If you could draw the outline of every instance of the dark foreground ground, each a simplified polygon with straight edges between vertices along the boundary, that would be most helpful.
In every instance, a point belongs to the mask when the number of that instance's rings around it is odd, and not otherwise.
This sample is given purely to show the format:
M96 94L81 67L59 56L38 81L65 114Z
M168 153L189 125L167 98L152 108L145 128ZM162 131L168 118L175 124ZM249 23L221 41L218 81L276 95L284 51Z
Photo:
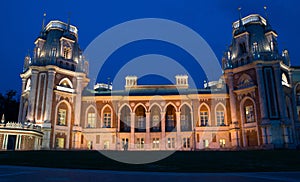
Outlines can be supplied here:
M18 181L23 182L55 182L59 181L68 182L84 182L88 181L105 182L128 182L126 181L135 182L135 181L142 182L166 182L170 181L175 182L220 182L274 182L278 181L299 182L300 176L300 172L254 172L240 173L242 172L234 173L184 173L162 172L138 172L118 171L96 170L68 169L49 168L14 166L4 166L0 165L0 182L14 182Z
M0 165L6 165L29 166L55 168L82 169L96 169L118 171L132 171L155 172L210 172L255 172L300 171L300 150L274 150L266 151L262 150L260 151L209 151L187 152L176 152L172 155L162 160L153 163L145 164L128 164L115 161L106 157L97 151L4 151L0 152ZM113 152L114 155L134 155L138 156L145 155L151 155L152 152Z

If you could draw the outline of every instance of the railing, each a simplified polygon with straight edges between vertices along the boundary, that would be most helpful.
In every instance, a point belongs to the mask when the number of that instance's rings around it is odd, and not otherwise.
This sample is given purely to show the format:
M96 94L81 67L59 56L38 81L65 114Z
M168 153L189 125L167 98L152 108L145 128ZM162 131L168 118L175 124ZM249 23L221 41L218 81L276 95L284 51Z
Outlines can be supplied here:
M23 129L34 130L41 131L41 127L36 125L31 124L29 125L25 125L21 123L17 122L12 122L8 121L7 123L2 122L1 124L0 122L0 128L18 129Z

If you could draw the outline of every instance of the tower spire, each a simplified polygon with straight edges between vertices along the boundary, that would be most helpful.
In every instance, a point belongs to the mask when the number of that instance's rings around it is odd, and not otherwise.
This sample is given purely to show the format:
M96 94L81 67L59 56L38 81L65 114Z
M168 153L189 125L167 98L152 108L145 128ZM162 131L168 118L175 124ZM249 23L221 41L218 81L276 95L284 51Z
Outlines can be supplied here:
M239 14L239 32L241 32L245 31L245 28L242 20L242 16L241 12L242 8L240 7L238 8Z
M42 24L41 31L41 36L45 35L44 34L45 24L46 14L44 11Z
M67 30L69 33L70 29L70 22L71 12L68 13L68 19Z
M44 12L43 16L42 27L41 32L43 32L45 27L45 22L46 16L46 12Z
M267 11L267 6L264 6L265 15L266 19L266 29L267 31L272 29L272 28L269 22L269 19Z

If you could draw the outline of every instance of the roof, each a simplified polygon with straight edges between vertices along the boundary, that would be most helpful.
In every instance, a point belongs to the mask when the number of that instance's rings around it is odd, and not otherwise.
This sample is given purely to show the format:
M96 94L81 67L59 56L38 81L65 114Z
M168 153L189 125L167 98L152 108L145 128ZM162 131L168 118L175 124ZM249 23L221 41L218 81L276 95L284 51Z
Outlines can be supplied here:
M212 94L210 93L222 94L227 93L226 90L222 89L185 89L167 88L149 88L145 89L134 89L126 90L106 91L95 91L86 89L83 93L84 96L93 96L91 95L100 96L112 96L110 95L117 96L146 96L165 95L179 95L198 94Z

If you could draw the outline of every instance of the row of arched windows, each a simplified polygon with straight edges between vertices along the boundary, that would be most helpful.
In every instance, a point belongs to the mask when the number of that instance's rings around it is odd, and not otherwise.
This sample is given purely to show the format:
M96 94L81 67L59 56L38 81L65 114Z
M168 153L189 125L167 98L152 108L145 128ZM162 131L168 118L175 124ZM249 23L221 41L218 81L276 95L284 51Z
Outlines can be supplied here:
M185 104L181 106L178 113L174 105L170 104L165 108L165 112L162 112L161 108L157 105L153 105L150 109L149 113L150 127L151 132L162 132L162 121L165 125L165 132L177 131L178 127L180 127L180 131L192 131L194 123L196 127L213 126L226 126L228 125L226 117L226 107L220 103L215 106L214 113L214 121L212 121L212 114L210 108L207 104L201 104L199 108L198 118L193 119L193 113L190 107ZM119 109L120 131L123 132L130 132L131 128L131 121L134 124L135 132L146 132L146 110L144 106L140 105L135 108L133 113L128 105L124 105ZM113 125L113 109L107 104L101 111L101 115L99 116L95 107L91 106L88 107L85 114L85 128L106 128L117 127ZM241 108L243 123L251 123L256 122L255 108L253 100L246 99ZM61 102L56 109L56 121L57 125L67 126L69 117L70 107L66 102ZM176 123L180 120L180 126Z

